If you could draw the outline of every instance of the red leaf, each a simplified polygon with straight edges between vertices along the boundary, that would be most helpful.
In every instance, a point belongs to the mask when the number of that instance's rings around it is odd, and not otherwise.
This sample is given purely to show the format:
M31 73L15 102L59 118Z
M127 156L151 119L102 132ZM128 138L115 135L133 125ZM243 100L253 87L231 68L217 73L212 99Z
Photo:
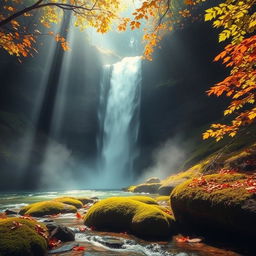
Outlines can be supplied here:
M9 229L13 230L18 228L22 226L24 224L14 221L13 222L13 226Z
M76 218L78 219L82 219L83 218L81 214L78 212L76 214Z
M181 237L177 237L175 238L177 242L182 243L188 242L189 241L189 237L179 236Z
M83 246L76 246L72 248L74 249L72 250L77 251L85 251L86 248Z
M60 243L61 245L61 241L55 238L51 238L48 243L48 246L51 248L53 248L59 245Z

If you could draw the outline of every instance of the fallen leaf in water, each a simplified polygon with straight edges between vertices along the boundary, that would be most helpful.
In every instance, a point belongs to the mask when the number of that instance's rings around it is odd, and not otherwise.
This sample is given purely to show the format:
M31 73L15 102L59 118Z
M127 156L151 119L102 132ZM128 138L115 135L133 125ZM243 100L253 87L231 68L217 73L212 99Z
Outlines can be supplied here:
M53 248L59 245L60 243L61 245L61 241L55 238L51 238L48 243L49 248Z
M77 251L85 251L85 247L83 246L76 246L72 248L74 249L72 250Z
M81 214L78 212L76 214L76 218L78 219L82 219L83 218Z
M79 226L79 230L80 232L84 232L89 229L85 226Z

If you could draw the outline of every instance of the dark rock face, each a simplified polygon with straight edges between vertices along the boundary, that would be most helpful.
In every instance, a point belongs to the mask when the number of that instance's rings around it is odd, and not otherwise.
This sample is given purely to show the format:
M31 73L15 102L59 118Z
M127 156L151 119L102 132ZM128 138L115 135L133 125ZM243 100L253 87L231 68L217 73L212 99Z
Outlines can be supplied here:
M141 109L140 140L141 150L141 154L137 164L139 171L150 165L152 151L167 140L174 140L178 138L181 142L185 142L185 150L192 150L196 148L197 143L202 143L201 134L210 123L221 118L225 104L225 100L214 97L208 97L205 92L211 86L220 81L225 77L225 70L221 65L212 61L214 57L221 51L221 47L218 43L218 37L216 31L210 28L210 24L202 23L196 23L165 37L161 43L161 48L155 51L153 62L143 62Z
M50 237L55 238L62 241L63 242L74 241L75 239L75 233L69 228L62 225L59 225L55 223L50 223L46 224L46 226L48 229L50 233Z

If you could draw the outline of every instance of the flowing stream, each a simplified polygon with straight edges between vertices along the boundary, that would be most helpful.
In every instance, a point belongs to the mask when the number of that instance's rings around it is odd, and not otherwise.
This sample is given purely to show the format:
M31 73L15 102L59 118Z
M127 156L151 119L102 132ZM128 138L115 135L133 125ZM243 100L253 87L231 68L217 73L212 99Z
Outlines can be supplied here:
M111 66L106 66L103 73L103 77L101 85L99 116L100 126L100 134L98 143L100 156L99 164L100 180L98 181L101 188L119 188L128 184L132 183L133 177L133 171L134 161L138 155L137 138L138 140L139 120L140 97L141 85L141 59L140 55L135 57L126 57L119 62Z

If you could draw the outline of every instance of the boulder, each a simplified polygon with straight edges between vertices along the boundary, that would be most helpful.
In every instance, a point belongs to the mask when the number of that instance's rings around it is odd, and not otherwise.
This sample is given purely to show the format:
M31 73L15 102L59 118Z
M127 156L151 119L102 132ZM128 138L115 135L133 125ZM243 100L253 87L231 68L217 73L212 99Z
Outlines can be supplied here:
M170 198L171 206L177 223L187 229L205 232L206 234L215 233L222 234L226 233L231 234L236 234L236 236L251 237L255 237L256 233L255 227L256 225L256 201L255 194L249 191L246 186L241 186L241 184L245 184L248 179L248 176L241 174L214 174L204 176L201 178L191 179L177 186L172 192Z
M146 184L141 184L136 186L133 190L134 193L149 193L153 194L157 193L158 190L161 185L161 183L144 183Z
M77 208L71 205L70 205L55 201L43 201L45 202L40 202L31 204L22 208L21 209L19 213L19 214L24 215L28 215L37 217L41 217L46 215L50 215L62 213L73 213L77 212Z
M53 200L59 202L66 204L71 205L77 208L78 208L78 209L83 207L83 204L81 200L71 197L59 197L61 198L57 198Z
M61 240L63 242L74 241L75 239L75 233L69 228L62 225L61 225L54 223L50 223L46 224L46 226L48 229L51 238L56 238L57 240Z
M22 218L11 217L4 219L0 219L0 255L3 256L45 256L47 252L47 242L45 238L36 231L36 230L40 225L40 229L45 230L44 234L47 235L47 230L44 225L33 220L22 219Z
M156 239L161 238L168 238L173 231L174 222L174 218L157 207L158 206L151 205L128 198L122 197L113 197L101 201L92 206L87 213L84 218L84 222L86 226L92 227L97 230L114 231L127 231L144 238L152 238Z
M145 183L148 183L146 184L151 183L159 183L162 181L158 178L156 177L152 177L148 179L147 179Z
M142 196L138 195L140 196L131 196L127 197L127 199L131 199L134 200L148 204L158 205L156 204L158 204L156 200L150 197L146 196Z

